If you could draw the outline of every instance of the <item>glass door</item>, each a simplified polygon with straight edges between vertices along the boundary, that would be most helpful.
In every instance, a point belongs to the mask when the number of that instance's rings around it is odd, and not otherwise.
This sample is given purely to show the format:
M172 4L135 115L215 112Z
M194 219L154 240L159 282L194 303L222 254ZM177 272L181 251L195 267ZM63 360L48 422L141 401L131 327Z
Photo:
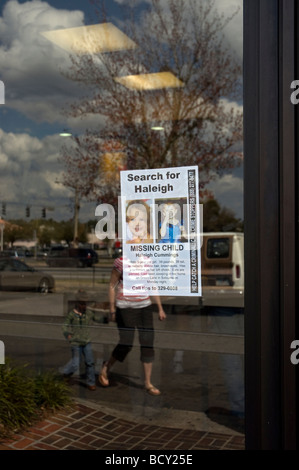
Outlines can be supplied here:
M52 338L45 336L43 344L36 342L34 365L71 371L76 379L72 385L75 396L86 397L84 370L63 369L71 358L70 346L62 336L61 326L78 301L78 290L84 290L90 311L104 314L106 323L90 327L95 367L96 391L87 398L115 412L150 421L234 437L237 449L244 436L244 244L243 181L243 30L243 1L176 0L71 2L51 0L44 2L6 0L1 8L0 49L4 64L0 77L5 87L5 103L0 106L1 189L0 196L4 225L1 257L22 256L25 263L55 278L53 293L37 299L22 293L20 289L12 307L7 292L1 290L1 314L12 312L19 318L26 304L27 321L55 322L56 353L52 355ZM32 357L23 337L17 347L9 334L5 339L7 354L18 357Z

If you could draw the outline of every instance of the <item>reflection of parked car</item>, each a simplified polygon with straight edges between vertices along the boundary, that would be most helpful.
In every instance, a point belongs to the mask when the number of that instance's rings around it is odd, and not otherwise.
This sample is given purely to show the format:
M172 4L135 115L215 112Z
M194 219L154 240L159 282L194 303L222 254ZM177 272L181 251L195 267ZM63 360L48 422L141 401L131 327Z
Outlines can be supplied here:
M15 253L15 256L21 258L33 256L33 254L28 248L19 246L14 246L13 248L12 246L12 251L16 252Z
M8 249L10 250L5 250L1 252L1 257L5 257L20 258L25 258L26 254L25 251L21 250L13 249Z
M39 250L36 254L37 258L46 258L48 256L50 249L51 248L43 248Z
M20 260L13 258L0 258L0 290L36 290L43 293L47 293L53 290L55 285L54 278L50 275L37 270L29 266Z
M202 273L203 301L204 305L239 307L243 308L244 304L244 233L223 232L217 233L212 232L210 233L203 233L203 242L201 251Z
M11 257L15 257L15 253L10 250L4 250L0 252L0 256L1 258L6 257L4 258Z
M202 260L202 267L203 285L214 286L225 286L244 287L244 237L243 233L232 233L228 232L212 233L203 233Z
M61 246L52 247L47 257L46 261L49 266L54 267L72 267L70 266L79 267L91 267L98 262L98 257L97 253L93 250L88 248L68 248Z

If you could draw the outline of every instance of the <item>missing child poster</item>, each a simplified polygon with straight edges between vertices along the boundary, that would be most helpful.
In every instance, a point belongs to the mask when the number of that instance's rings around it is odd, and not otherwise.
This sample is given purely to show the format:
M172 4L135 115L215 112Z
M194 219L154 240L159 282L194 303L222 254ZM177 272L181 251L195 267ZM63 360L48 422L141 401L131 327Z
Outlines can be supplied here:
M124 294L129 295L192 296L201 296L200 227L200 218L198 182L198 167L192 166L160 169L125 171L121 172L122 235L123 241L123 257L124 267L123 276Z

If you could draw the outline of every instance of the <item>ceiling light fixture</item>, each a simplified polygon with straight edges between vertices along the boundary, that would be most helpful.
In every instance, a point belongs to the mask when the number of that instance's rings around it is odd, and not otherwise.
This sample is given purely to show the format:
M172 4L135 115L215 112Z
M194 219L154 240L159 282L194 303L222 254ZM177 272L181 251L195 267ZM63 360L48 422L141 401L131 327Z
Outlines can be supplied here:
M170 88L176 88L183 87L184 83L176 77L170 72L159 72L157 73L150 73L146 74L132 75L120 77L116 77L115 80L119 83L131 89L140 90L152 90Z
M100 24L85 26L42 32L41 34L47 39L70 53L81 54L95 54L99 53L133 49L137 47L136 43L133 41L119 29L111 23L103 23Z
M63 133L62 131L59 135L62 137L69 137L73 135L69 132L65 131Z

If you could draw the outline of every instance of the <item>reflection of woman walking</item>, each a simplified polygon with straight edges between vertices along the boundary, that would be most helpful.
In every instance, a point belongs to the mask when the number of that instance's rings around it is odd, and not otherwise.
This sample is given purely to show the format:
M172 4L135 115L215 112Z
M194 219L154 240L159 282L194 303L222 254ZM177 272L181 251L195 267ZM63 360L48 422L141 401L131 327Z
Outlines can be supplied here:
M160 391L151 383L152 366L154 358L154 350L153 345L154 339L153 316L153 310L150 297L142 295L138 296L125 296L123 293L123 259L119 258L115 260L110 280L109 293L111 319L117 322L119 333L119 341L117 345L114 349L110 358L103 366L99 379L100 384L105 387L109 386L108 374L111 368L116 361L123 362L129 352L131 351L136 327L138 329L140 346L140 359L143 365L144 373L144 383L146 391L152 395L160 395ZM158 307L159 320L164 320L166 316L159 297L153 297ZM117 293L114 292L117 288Z

